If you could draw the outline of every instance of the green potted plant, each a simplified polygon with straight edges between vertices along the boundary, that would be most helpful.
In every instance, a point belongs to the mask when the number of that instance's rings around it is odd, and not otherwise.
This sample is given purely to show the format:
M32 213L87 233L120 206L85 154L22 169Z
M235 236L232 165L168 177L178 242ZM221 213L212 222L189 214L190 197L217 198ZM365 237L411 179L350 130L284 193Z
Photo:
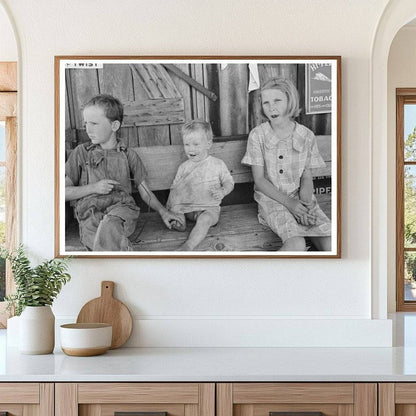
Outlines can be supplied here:
M19 339L19 349L21 353L32 354L44 354L51 353L54 348L54 335L55 319L51 307L53 302L63 287L70 279L68 271L68 258L47 260L36 266L32 266L23 246L21 244L16 250L8 251L4 249L0 249L0 256L10 261L16 288L16 293L5 297L8 307L15 315L20 316L19 321L20 332Z

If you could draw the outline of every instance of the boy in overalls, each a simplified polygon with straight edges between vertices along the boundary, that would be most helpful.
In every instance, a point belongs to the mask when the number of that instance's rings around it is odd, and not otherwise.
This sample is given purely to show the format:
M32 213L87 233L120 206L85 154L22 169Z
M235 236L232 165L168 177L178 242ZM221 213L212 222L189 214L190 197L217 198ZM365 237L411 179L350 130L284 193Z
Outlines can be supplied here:
M123 107L119 100L109 95L98 95L90 100L85 106L83 112L86 130L91 141L77 146L71 153L65 165L65 200L74 201L75 215L79 223L81 243L89 250L96 251L131 251L132 247L128 237L134 232L139 215L139 208L131 195L132 191L132 179L137 187L141 198L153 209L158 212L167 227L171 228L171 222L181 221L181 218L167 210L148 187L145 180L146 174L143 164L135 151L126 147L117 139L116 135L122 123L123 117Z

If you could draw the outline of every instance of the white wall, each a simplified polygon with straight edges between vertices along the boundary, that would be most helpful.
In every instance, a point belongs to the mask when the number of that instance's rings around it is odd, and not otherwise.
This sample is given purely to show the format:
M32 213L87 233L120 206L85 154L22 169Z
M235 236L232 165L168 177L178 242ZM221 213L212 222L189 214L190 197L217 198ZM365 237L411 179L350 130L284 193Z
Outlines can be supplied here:
M6 12L3 7L0 7L0 61L18 61L18 54L16 40L10 20Z
M388 236L388 251L389 255L388 260L388 306L389 312L394 312L396 307L395 302L396 288L395 290L396 276L395 249L396 251L395 236L396 229L395 224L396 220L395 209L395 196L396 188L395 184L396 168L395 160L396 150L396 88L416 88L416 25L412 26L406 26L399 30L394 39L391 45L388 63L388 149L389 157L387 161L388 179L388 205L389 219Z
M0 0L9 8L21 40L21 164L21 239L37 257L52 257L54 252L54 84L53 55L162 55L166 54L213 55L341 55L343 60L342 131L342 259L268 260L184 259L74 259L71 268L73 279L55 303L54 310L59 319L72 320L86 301L98 295L100 280L114 280L118 286L116 295L126 303L138 322L131 345L389 345L391 333L390 322L371 320L371 302L372 290L370 245L371 233L370 59L373 35L387 0L336 0L259 0L255 2L248 0L211 1L183 0L144 1L126 0L116 3L109 0L39 0L33 3L22 0Z

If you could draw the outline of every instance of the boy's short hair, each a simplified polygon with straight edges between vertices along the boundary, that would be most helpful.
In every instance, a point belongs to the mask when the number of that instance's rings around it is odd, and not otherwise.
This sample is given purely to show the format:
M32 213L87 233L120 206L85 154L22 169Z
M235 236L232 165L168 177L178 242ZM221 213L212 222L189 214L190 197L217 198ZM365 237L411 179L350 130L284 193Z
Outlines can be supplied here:
M95 96L91 99L84 105L83 109L93 106L97 106L101 107L104 111L105 116L112 122L115 121L119 121L122 125L123 117L124 113L123 106L120 101L116 98L110 95L106 94L100 94Z
M209 142L213 140L213 134L212 129L210 123L200 119L196 119L185 123L182 128L182 136L185 137L195 132L201 132L206 135L206 140Z
M299 95L298 91L293 83L289 80L285 78L281 77L282 78L273 78L268 80L261 88L261 92L270 89L274 89L282 91L287 97L288 101L288 105L287 114L290 118L294 118L298 116L301 112L299 102Z

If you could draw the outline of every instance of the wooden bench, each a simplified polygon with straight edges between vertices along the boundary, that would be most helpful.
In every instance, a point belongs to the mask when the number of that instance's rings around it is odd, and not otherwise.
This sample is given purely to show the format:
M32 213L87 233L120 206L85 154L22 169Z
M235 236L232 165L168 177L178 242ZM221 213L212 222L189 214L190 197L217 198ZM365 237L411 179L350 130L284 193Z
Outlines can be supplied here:
M216 226L211 228L207 237L198 247L198 251L277 251L281 246L281 240L269 228L259 224L257 217L257 206L255 202L222 206L220 221ZM166 228L157 213L142 211L135 232L130 238L135 251L174 251L185 241L194 224L188 223L186 232L172 231ZM165 190L170 188L178 167L186 158L182 144L171 146L156 146L135 148L145 166L148 175L147 182L152 191ZM215 142L211 149L211 155L220 158L225 162L231 173L236 184L248 183L253 181L250 168L240 164L246 150L246 137L242 139L234 139ZM314 172L314 177L327 177L331 175L331 163L330 136L317 136L318 146L327 166ZM77 222L71 222L66 231L66 251L82 251L86 250L80 245L78 226ZM316 196L323 211L331 218L331 194L325 193Z

